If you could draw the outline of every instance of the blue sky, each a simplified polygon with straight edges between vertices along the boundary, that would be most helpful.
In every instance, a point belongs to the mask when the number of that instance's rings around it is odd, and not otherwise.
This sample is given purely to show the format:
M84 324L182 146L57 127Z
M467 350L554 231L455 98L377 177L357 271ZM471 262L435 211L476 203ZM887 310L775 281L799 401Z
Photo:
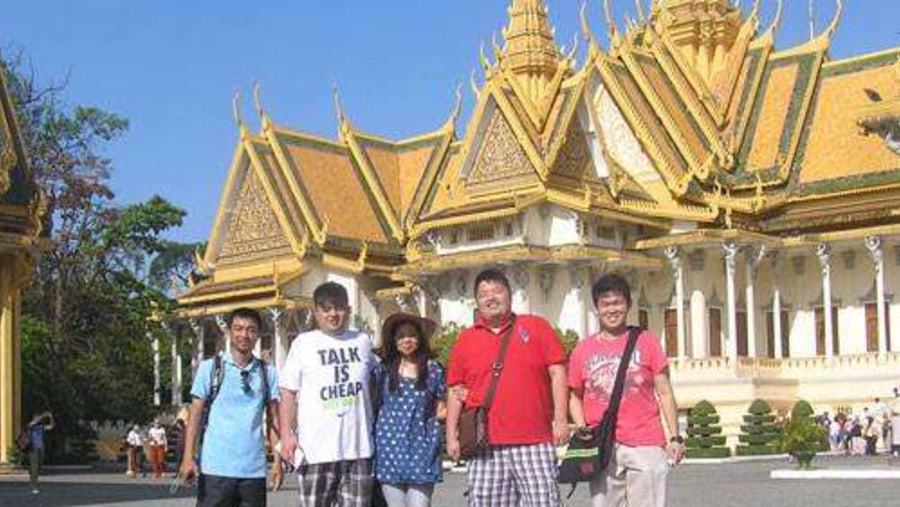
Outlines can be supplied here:
M0 20L0 47L19 46L27 52L42 82L57 82L69 73L70 83L64 94L70 104L94 105L129 118L132 129L106 151L116 164L112 183L121 203L135 202L159 193L189 212L184 226L171 237L188 242L207 238L237 138L237 131L231 116L231 100L236 88L244 92L244 117L254 128L259 124L251 99L252 82L260 82L264 106L276 123L334 138L336 126L331 87L338 83L346 113L358 128L394 139L436 129L450 114L455 86L462 82L467 105L458 128L461 136L472 103L467 77L478 64L478 46L506 24L508 0L411 0L371 1L269 0L260 2L161 0L23 0L4 3ZM831 50L832 58L843 58L900 45L900 1L845 0L846 8ZM785 0L784 18L776 39L779 49L800 43L808 38L807 0ZM547 0L559 44L569 45L578 28L579 0ZM589 0L588 11L596 37L606 44L601 0ZM824 29L836 8L831 0L814 0L818 30ZM634 13L634 1L613 0L614 14L620 22L626 12ZM763 0L763 26L773 15L775 0ZM741 2L748 9L752 0Z

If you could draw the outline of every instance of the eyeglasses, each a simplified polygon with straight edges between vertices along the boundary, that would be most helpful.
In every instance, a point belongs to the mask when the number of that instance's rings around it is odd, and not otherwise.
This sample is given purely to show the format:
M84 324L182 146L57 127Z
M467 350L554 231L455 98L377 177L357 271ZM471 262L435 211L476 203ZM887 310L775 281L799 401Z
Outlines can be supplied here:
M241 371L240 374L241 376L242 388L245 394L248 394L252 392L252 388L250 384L250 371Z

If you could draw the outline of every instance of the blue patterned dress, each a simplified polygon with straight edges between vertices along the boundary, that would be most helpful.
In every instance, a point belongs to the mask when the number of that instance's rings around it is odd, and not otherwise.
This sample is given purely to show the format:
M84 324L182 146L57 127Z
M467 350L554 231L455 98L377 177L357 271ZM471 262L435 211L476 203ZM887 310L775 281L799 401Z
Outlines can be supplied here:
M416 380L400 376L398 392L390 392L387 374L380 375L380 384L382 403L376 422L375 439L375 478L385 484L428 484L442 481L440 427L435 415L438 400L444 399L446 391L444 367L434 361L429 361L426 389L416 390Z

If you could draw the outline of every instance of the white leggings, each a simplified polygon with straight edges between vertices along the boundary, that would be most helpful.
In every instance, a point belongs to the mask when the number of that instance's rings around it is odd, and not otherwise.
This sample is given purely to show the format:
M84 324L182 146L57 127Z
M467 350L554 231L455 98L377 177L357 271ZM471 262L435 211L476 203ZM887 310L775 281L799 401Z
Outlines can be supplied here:
M431 499L434 489L434 484L382 484L382 489L386 502L389 507L429 507L431 503Z

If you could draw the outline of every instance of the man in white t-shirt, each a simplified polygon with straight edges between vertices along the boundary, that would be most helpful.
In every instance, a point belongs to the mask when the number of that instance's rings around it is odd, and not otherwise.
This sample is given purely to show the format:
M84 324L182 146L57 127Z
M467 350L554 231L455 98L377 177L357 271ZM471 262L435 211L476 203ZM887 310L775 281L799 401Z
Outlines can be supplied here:
M371 402L370 379L377 362L369 335L348 329L350 310L346 289L337 283L327 282L316 288L313 295L315 321L319 329L298 335L293 342L279 378L282 402L280 412L282 432L281 453L283 459L296 465L299 476L299 493L303 507L330 507L337 504L346 507L369 507L372 490L372 437L373 415Z

